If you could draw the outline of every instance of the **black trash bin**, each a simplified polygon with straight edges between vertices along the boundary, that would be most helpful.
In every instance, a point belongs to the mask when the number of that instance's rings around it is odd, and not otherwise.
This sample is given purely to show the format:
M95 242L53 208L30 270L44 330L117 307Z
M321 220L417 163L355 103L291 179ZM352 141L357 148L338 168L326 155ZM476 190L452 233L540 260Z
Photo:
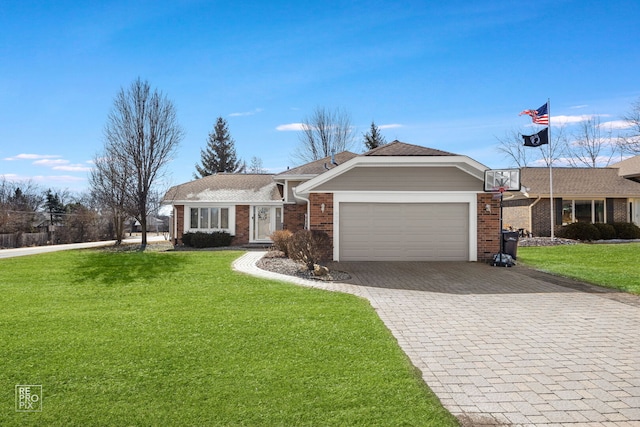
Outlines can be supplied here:
M519 235L518 231L514 231L502 230L503 246L503 253L510 255L514 260L517 259L517 251Z

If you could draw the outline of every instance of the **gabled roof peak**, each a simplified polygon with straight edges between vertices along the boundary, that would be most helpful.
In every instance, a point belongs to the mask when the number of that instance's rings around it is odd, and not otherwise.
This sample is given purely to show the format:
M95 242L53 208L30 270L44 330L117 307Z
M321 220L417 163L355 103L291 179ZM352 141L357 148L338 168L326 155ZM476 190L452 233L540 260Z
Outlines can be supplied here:
M457 154L452 153L436 149L406 143L396 140L395 140L390 143L382 145L363 154L363 156L456 156Z
M337 165L331 164L332 156L328 156L323 158L307 163L280 173L276 175L276 178L281 176L292 175L317 175L323 173ZM335 154L334 159L337 164L342 164L359 155L348 151L344 151L339 153Z

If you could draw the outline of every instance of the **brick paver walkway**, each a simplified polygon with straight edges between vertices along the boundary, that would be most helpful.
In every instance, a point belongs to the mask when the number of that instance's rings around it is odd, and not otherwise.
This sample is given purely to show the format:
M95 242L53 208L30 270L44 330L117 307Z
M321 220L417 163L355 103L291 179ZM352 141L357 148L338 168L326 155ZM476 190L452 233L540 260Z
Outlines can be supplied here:
M254 264L264 253L251 252L236 260L234 268L248 273L329 290L347 292L367 298L443 404L466 425L561 426L640 426L640 305L638 298L624 294L586 292L563 286L519 268L498 268L479 263L341 263L336 267L352 274L349 283L325 283L284 276L258 269Z

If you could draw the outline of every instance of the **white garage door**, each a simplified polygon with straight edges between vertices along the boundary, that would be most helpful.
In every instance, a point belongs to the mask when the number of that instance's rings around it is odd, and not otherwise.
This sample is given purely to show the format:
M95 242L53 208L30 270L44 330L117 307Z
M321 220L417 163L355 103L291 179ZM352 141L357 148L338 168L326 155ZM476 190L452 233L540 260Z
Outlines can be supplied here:
M469 261L469 205L465 203L339 203L339 248L341 261L358 261L362 260L381 261Z

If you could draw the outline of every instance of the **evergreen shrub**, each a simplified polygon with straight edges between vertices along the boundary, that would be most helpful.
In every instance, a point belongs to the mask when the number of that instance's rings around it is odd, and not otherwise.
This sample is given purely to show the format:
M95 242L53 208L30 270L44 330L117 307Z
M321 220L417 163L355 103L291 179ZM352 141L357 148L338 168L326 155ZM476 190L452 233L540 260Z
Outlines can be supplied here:
M617 236L616 230L613 225L604 223L596 223L595 226L599 231L600 233L600 239L606 240L615 239Z
M640 228L636 225L632 223L618 222L612 224L615 230L618 239L640 239Z
M559 237L575 240L590 241L595 240L599 240L601 237L600 232L596 226L590 223L584 222L576 222L566 226L561 229Z
M194 233L190 232L183 234L182 241L184 245L196 248L202 248L219 247L230 246L233 238L228 232L216 232L208 233L199 231Z

